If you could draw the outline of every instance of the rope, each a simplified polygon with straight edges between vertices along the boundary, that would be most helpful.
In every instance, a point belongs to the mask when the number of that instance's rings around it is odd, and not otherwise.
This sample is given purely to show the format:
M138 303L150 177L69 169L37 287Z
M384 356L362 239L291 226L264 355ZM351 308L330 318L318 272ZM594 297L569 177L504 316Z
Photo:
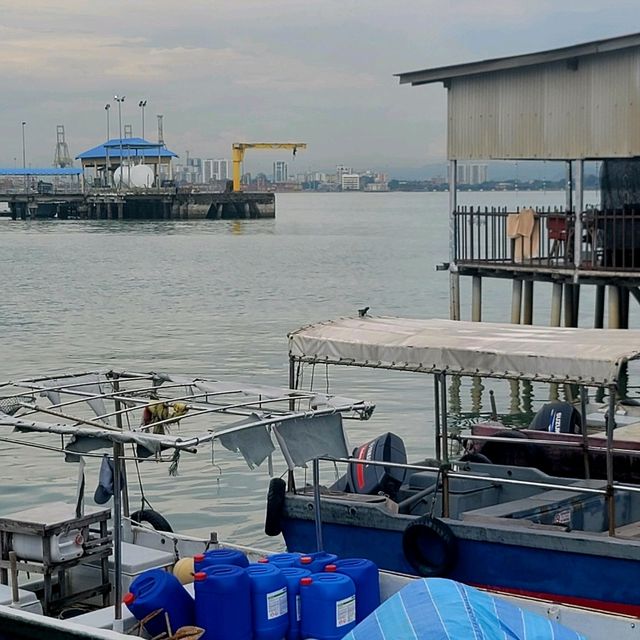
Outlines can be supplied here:
M315 361L312 365L312 369L311 376L309 391L312 391L313 389L314 382L315 368L316 364Z
M145 510L145 504L149 509L154 510L152 505L147 499L145 495L140 470L138 458L136 456L135 461L136 474L137 476L141 499L141 510ZM129 430L131 430L131 426L129 416L129 414L126 414ZM133 453L135 454L135 446L131 443L131 448Z
M435 510L436 503L439 487L441 476L442 469L439 467L436 479L435 487L430 507L429 518L433 518Z

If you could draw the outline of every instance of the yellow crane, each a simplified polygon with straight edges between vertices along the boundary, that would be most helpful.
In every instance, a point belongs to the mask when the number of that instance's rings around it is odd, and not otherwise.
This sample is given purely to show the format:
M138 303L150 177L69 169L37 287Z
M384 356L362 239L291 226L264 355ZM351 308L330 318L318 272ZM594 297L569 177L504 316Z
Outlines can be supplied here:
M241 190L241 169L245 151L247 149L292 149L294 157L298 149L306 149L307 143L233 143L232 148L233 182L233 191L237 192Z

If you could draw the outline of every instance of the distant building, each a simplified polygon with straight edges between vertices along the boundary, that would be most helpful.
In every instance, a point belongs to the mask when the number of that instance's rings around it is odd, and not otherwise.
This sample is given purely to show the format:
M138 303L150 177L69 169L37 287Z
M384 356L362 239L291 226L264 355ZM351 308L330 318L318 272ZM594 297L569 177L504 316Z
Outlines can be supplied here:
M472 185L478 185L487 181L487 164L465 163L464 164L460 163L457 167L457 172L456 179L459 184Z
M341 173L341 187L343 191L360 191L360 175L353 173Z
M336 169L336 173L337 179L338 184L341 184L342 180L342 175L345 174L354 174L354 172L353 168L345 166L346 165L337 165Z
M203 165L203 183L209 183L215 180L214 175L213 167L214 159L205 159Z
M273 163L273 183L283 183L288 181L288 166L286 162L282 161L277 161Z
M226 180L230 178L229 169L229 160L225 159L217 159L213 161L213 175L215 180Z

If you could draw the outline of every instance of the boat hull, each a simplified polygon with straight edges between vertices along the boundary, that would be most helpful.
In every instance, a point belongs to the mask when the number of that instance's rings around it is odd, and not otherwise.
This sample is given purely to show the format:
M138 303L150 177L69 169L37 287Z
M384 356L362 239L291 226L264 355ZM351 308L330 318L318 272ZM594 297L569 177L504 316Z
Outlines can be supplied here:
M581 604L597 610L640 616L640 592L637 586L637 577L640 573L640 543L578 532L548 532L521 526L472 524L453 520L444 520L454 534L457 546L457 557L452 570L445 576L468 584L492 588L515 594L542 597L565 604ZM322 532L324 550L345 557L366 557L385 569L413 575L418 575L403 553L403 531L413 517L386 513L378 506L353 504L340 505L338 501L323 501ZM281 528L289 551L307 552L315 548L315 527L311 502L308 497L287 496Z

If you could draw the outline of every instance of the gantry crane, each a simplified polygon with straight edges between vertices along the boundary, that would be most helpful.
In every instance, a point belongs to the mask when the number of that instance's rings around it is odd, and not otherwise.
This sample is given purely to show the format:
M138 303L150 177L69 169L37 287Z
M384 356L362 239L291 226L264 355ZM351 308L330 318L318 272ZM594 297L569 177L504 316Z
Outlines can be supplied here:
M294 157L298 149L304 149L307 147L306 143L233 143L232 148L233 182L233 191L237 192L241 190L241 169L245 151L247 149L292 149Z

